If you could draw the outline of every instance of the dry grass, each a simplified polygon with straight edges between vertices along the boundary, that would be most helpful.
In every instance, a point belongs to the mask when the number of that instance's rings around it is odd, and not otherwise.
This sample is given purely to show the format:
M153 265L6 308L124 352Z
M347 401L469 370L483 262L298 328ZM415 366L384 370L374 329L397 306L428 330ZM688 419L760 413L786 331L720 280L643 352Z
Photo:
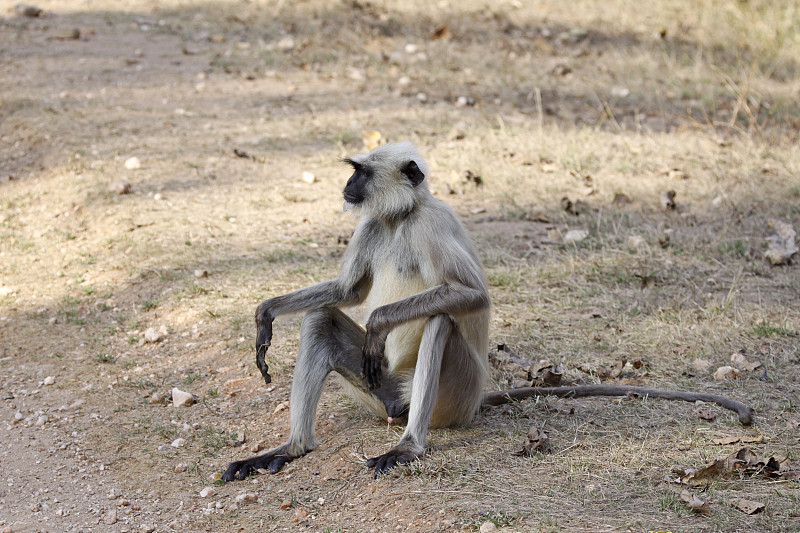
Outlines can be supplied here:
M735 449L710 444L718 436L764 433L758 454L784 456L797 469L800 291L797 264L772 268L763 258L770 217L800 226L800 159L797 148L800 39L797 1L525 3L429 2L141 2L134 13L125 1L59 2L45 19L6 18L0 24L3 92L0 96L0 271L0 339L4 419L84 398L88 406L64 425L44 430L9 425L2 434L7 443L35 435L51 444L56 461L107 465L85 482L122 487L142 509L128 523L211 531L296 529L293 512L279 510L285 498L312 515L311 531L474 530L487 520L517 531L797 531L799 484L745 477L716 482L701 496L712 503L711 517L693 517L664 478L676 466L698 467ZM434 431L426 459L373 482L358 458L377 453L396 440L398 429L383 427L328 388L319 411L320 449L278 475L217 488L226 507L243 490L256 491L263 503L208 515L194 494L243 449L224 447L229 436L246 427L249 441L279 442L286 434L287 412L273 410L288 397L299 316L279 320L270 354L275 388L260 385L252 360L252 311L258 300L333 276L354 220L340 214L341 157L361 150L363 130L416 142L429 159L435 193L458 210L482 252L494 303L492 337L528 359L561 361L570 376L592 380L576 368L646 357L649 367L625 373L653 386L717 392L747 402L758 411L756 427L743 430L727 412L709 423L693 416L693 406L656 401L543 399L486 411L472 428ZM42 484L0 492L0 520L25 531L49 513L21 507ZM691 365L698 357L719 366L743 348L766 369L722 384ZM184 386L204 402L183 412L149 404L148 396ZM532 423L547 431L552 451L526 459L511 455ZM53 492L78 506L100 506L69 490L71 478L54 477ZM766 502L767 512L749 517L725 503L736 496ZM15 477L39 458L31 447L5 456ZM549 243L548 233L586 228L590 237L574 246ZM147 327L168 326L167 342L138 346ZM54 40L57 30L83 27L85 41ZM668 189L676 191L677 212L663 212L659 197ZM109 182L130 180L133 195L107 193ZM49 519L73 529L83 526L86 514ZM186 422L189 445L179 450L168 446ZM583 202L578 216L560 209L563 196ZM27 396L46 375L57 375L57 386ZM143 168L126 172L123 161L136 154ZM464 181L467 170L483 178L480 189ZM443 24L452 32L449 40L430 39ZM303 170L318 176L314 185L299 181ZM456 107L459 95L474 99L475 106ZM614 205L618 192L630 196L631 204ZM178 462L192 466L183 474L172 473ZM234 157L234 147L253 158Z

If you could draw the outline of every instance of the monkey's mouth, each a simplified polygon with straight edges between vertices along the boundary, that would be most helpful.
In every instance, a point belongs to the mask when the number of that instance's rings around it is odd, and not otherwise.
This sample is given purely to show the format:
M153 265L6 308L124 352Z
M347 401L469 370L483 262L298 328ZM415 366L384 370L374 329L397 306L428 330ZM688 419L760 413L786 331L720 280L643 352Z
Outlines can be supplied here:
M357 196L345 193L343 196L344 201L349 204L356 205L360 203L364 199Z

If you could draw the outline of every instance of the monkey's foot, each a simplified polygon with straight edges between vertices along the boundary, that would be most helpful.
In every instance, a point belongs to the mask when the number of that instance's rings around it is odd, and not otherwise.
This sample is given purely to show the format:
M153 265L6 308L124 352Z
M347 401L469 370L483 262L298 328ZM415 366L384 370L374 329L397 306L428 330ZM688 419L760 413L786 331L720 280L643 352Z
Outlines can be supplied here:
M373 478L377 478L378 474L382 474L387 472L397 466L409 463L424 454L424 448L410 443L401 443L382 455L368 459L366 463L367 467L374 468Z
M265 469L274 474L280 471L284 465L299 457L291 454L286 451L287 446L283 445L273 449L263 454L238 461L233 461L222 475L221 479L226 482L231 481L235 479L242 480L259 469Z

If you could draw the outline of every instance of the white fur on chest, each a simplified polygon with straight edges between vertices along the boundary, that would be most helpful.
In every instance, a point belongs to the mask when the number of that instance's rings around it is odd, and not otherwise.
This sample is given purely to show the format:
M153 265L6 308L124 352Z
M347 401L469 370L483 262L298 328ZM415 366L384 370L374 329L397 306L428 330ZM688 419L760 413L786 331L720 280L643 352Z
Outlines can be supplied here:
M423 291L428 288L421 275L417 274L409 275L398 274L396 267L389 262L385 262L381 271L375 273L371 290L368 299L367 319L374 309L384 305L396 302ZM425 323L425 318L407 322L396 327L390 332L386 340L385 353L390 371L400 371L412 369L416 364L420 341Z

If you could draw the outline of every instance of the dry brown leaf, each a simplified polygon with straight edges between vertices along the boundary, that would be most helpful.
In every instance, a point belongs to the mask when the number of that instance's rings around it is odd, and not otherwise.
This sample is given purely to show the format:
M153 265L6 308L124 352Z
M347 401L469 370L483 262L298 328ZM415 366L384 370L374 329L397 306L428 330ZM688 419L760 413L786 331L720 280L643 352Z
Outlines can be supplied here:
M610 369L609 376L610 379L614 379L618 378L621 374L624 367L626 363L626 359L620 359L614 363L614 366Z
M761 366L763 364L760 362L747 360L743 351L733 353L731 356L731 362L736 365L740 368L746 371L753 371Z
M671 190L664 192L661 196L661 201L662 207L666 210L674 210L678 207L675 201L676 191Z
M769 477L774 477L778 478L782 480L791 481L796 481L800 480L800 471L794 470L788 470L784 471L779 471L771 473Z
M750 515L763 511L765 508L765 504L758 502L745 499L741 498L739 499L733 499L729 500L729 504L747 514Z
M776 219L770 219L767 224L769 228L774 230L775 234L767 238L769 242L769 247L764 256L774 265L778 265L787 264L795 254L799 251L796 242L796 233L791 225Z
M443 25L436 28L431 37L434 40L448 40L452 37L452 33L448 25Z
M548 443L548 436L535 426L531 426L523 443L523 449L512 454L516 456L530 456L537 452L541 452L544 451Z
M381 131L362 131L363 137L363 144L365 148L370 151L382 144L383 144L387 141L382 137Z
M741 371L733 367L729 366L722 366L717 369L713 375L715 381L723 381L732 379L736 379L741 377Z
M630 197L623 193L615 193L612 201L612 205L616 207L620 207L633 203Z
M680 495L681 499L694 513L706 515L710 515L711 511L708 503L701 500L694 494L689 491L684 489Z
M695 414L701 419L710 421L715 419L719 415L717 413L705 405L699 405L695 410Z
M708 370L713 366L709 361L702 359L695 359L692 363L693 368L699 371L703 372Z
M531 386L556 386L560 384L563 377L563 370L560 365L556 365L546 360L542 360L536 364L531 366L528 371L528 377L532 384Z
M721 459L718 459L702 468L691 473L681 479L681 482L693 486L706 486L712 482L720 479L727 473L725 460Z
M763 458L757 455L753 451L748 448L742 448L730 455L725 459L726 467L730 472L741 471L754 475L762 473L772 473L780 470L780 461L773 456L767 458Z

